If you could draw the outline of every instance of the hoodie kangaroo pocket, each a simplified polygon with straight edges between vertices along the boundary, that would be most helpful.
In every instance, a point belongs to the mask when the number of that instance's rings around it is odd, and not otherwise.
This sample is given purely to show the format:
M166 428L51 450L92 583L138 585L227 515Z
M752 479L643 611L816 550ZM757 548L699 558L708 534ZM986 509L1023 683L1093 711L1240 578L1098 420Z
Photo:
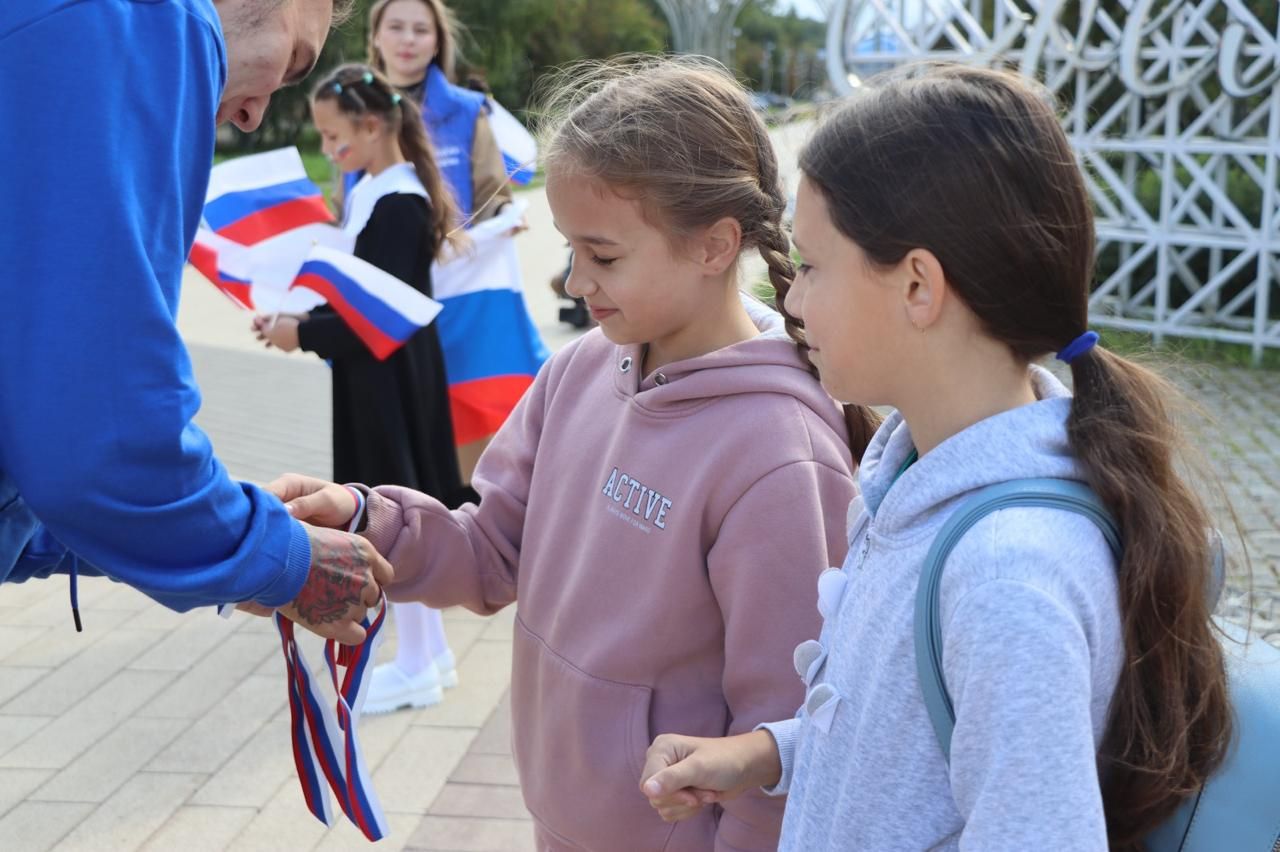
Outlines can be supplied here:
M512 699L513 746L527 809L547 830L573 846L595 851L662 850L674 828L660 819L639 790L640 776L650 737L648 720L651 692L649 687L612 681L590 675L558 655L516 615Z

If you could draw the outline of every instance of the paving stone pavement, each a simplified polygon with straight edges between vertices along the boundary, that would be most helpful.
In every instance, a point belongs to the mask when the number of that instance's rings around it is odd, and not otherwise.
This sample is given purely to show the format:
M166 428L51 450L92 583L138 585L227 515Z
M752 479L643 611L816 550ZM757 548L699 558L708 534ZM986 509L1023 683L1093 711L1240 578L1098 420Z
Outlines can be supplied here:
M228 622L202 613L180 617L129 589L99 580L86 580L80 590L87 631L77 636L70 627L65 585L56 581L0 589L0 848L17 850L358 849L367 845L346 823L328 831L305 812L289 755L283 669L268 623L242 615ZM461 684L436 708L367 719L361 735L393 832L380 848L427 850L519 850L532 848L530 822L521 802L508 744L511 610L487 620L462 611L447 612L448 632L460 662ZM1164 368L1205 411L1191 418L1197 446L1215 468L1235 511L1252 563L1253 629L1280 641L1280 374L1185 363ZM325 476L329 467L328 369L313 360L193 343L191 356L206 399L198 421L209 431L224 463L237 475L263 482L285 469ZM1245 614L1247 582L1237 572L1223 607L1237 618Z
M72 630L64 582L57 581L0 587L0 850L237 850L357 850L369 846L349 824L326 830L304 808L290 756L283 667L269 622L241 615L225 622L209 613L175 614L127 588L91 578L80 585L86 632ZM513 609L487 619L457 609L446 612L448 634L459 661L461 684L436 708L365 719L361 739L387 813L392 833L379 849L509 851L534 848L510 753L508 691ZM205 401L197 421L210 433L222 461L236 476L263 482L288 469L323 476L330 472L328 369L313 358L261 351L246 333L247 319L223 303L207 285L193 280L184 291L181 322ZM1280 374L1192 364L1166 367L1206 413L1190 418L1196 446L1214 466L1244 536L1223 611L1236 618L1252 614L1252 627L1280 645ZM557 305L545 292L545 281L565 260L540 194L531 194L529 245L544 247L523 257L531 308L553 347L574 336L554 321ZM1251 581L1240 573L1242 547L1251 558ZM1231 529L1221 499L1212 499L1222 527ZM318 645L305 638L311 660L319 660ZM394 651L394 628L383 656Z
M370 846L346 820L328 830L306 811L291 759L283 664L270 622L243 615L224 621L210 613L174 614L127 587L96 578L80 580L85 633L72 630L64 580L0 587L0 852L168 850L359 850ZM437 707L363 719L360 739L391 829L377 849L464 852L519 852L533 848L531 824L522 803L509 748L509 684L513 607L490 619L453 609L444 614L450 643L459 661L460 684ZM311 356L264 351L246 331L250 320L194 275L187 276L178 319L204 399L197 421L210 435L221 462L237 477L263 483L286 471L330 475L330 392L328 367ZM559 306L546 285L567 259L541 193L529 193L531 231L520 241L527 300L547 344L555 349L577 334L556 320ZM313 664L321 660L318 640L301 638ZM394 622L380 658L394 655Z
M1164 365L1163 372L1177 382L1199 409L1187 412L1188 429L1194 436L1193 447L1219 479L1221 488L1207 490L1208 502L1225 537L1230 560L1231 576L1218 611L1235 620L1248 623L1252 630L1266 637L1273 644L1280 645L1280 372L1179 362Z

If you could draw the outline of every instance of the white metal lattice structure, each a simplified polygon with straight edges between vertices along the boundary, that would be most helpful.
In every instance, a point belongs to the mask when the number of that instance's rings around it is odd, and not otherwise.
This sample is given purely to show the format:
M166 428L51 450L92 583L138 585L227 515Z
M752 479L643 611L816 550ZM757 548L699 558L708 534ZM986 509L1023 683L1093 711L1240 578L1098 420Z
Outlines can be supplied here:
M709 56L722 62L727 62L735 22L747 0L655 0L669 22L675 52L698 54Z
M1173 336L1203 338L1249 344L1257 361L1266 347L1280 348L1280 39L1280 5L1274 0L1043 0L834 0L828 23L827 60L830 79L839 92L848 92L869 73L914 59L935 58L986 64L1010 64L1043 80L1064 104L1063 124L1083 166L1098 216L1099 278L1090 300L1093 324Z

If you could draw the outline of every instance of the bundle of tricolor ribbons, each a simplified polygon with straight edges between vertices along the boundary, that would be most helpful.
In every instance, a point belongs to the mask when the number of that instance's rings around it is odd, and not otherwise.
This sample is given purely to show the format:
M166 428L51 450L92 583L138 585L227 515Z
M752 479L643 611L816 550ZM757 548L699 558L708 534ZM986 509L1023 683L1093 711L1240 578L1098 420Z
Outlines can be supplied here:
M294 623L278 613L274 615L286 663L294 762L306 804L313 815L326 825L333 826L336 816L328 793L332 791L345 815L371 842L387 836L386 820L357 740L357 729L374 657L381 641L387 608L384 602L374 617L362 620L367 639L358 646L337 645L332 639L325 643L324 661L337 697L329 700L319 689L294 636ZM338 666L345 667L344 677L339 677Z

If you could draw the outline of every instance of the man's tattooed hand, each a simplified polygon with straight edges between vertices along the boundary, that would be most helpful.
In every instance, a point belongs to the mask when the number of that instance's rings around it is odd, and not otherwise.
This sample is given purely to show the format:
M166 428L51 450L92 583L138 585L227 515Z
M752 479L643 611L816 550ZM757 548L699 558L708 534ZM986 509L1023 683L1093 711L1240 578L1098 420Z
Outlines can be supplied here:
M307 583L293 604L301 618L314 624L327 624L340 621L347 616L349 608L365 601L364 591L372 582L364 559L357 548L357 540L348 536L332 542L318 530L312 536L312 567Z
M322 636L354 645L364 639L364 630L359 624L368 608L376 605L381 592L381 585L391 581L392 568L365 539L335 530L307 526L311 544L311 569L305 584L296 599L280 610L292 620Z

